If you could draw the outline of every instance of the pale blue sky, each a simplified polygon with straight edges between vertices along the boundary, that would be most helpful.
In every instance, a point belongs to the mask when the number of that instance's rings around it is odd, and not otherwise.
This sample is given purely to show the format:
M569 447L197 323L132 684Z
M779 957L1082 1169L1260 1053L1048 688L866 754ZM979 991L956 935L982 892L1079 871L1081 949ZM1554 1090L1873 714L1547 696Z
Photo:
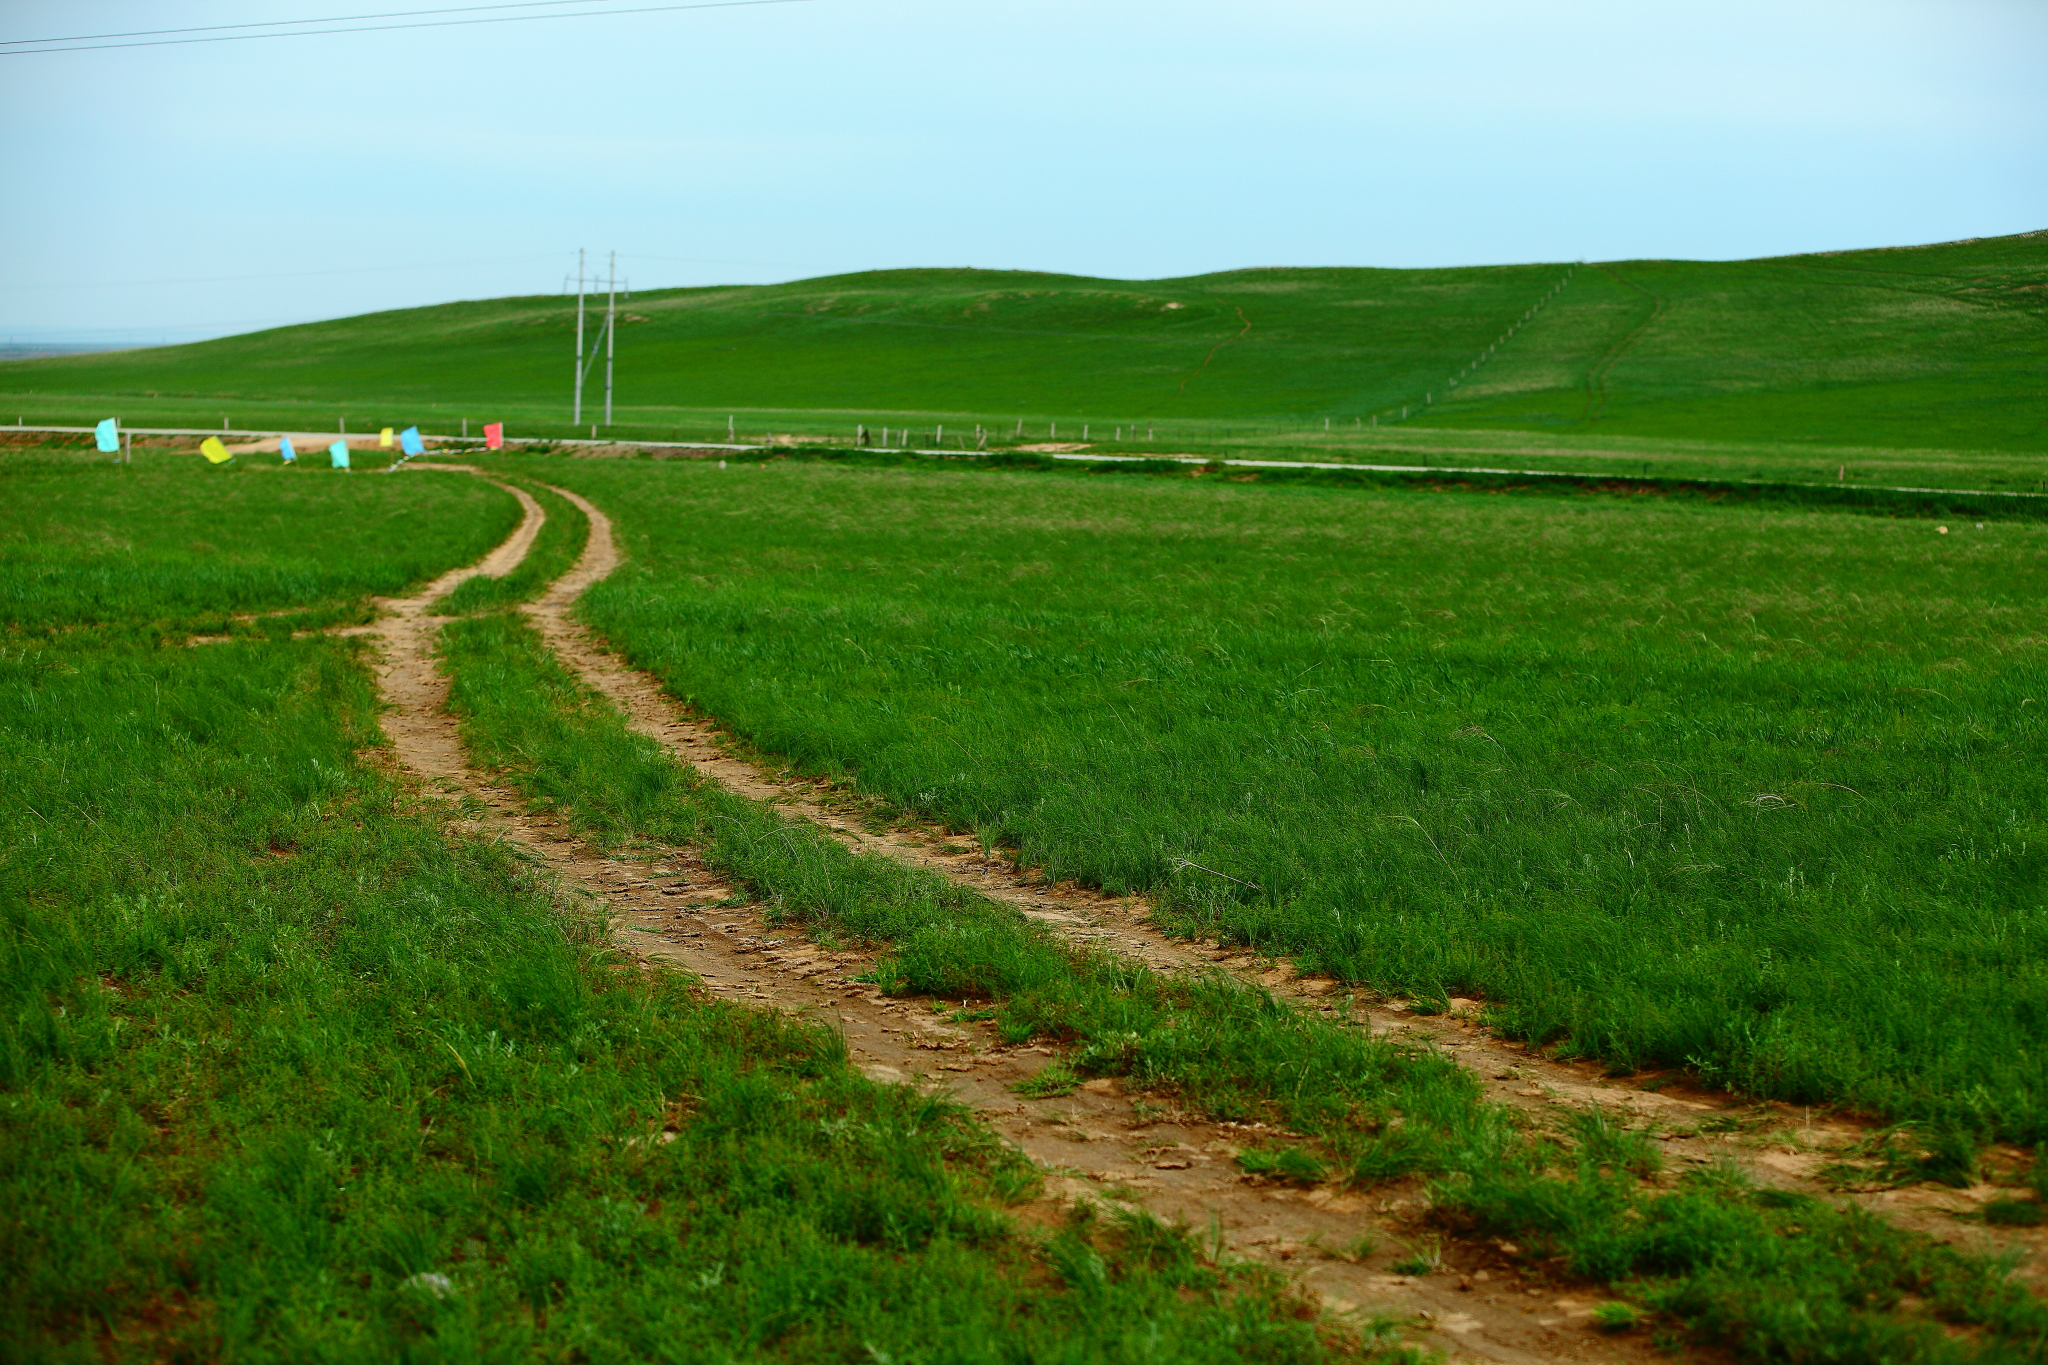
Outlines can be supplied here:
M1260 264L1417 265L1658 256L1725 258L2010 233L2048 227L2048 2L2027 0L1321 3L1316 0L810 0L763 7L1 58L0 339L174 339L436 301L558 290L580 246L618 250L636 287L775 280L876 267L974 265L1149 278ZM430 8L476 0L194 0L0 0L0 39ZM593 11L660 0L594 0Z

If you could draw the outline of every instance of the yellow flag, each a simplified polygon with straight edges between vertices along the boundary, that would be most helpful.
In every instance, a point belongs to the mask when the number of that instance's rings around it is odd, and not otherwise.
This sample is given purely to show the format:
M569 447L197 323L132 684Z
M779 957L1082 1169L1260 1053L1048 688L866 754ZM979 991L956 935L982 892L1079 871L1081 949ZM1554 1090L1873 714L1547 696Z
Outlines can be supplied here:
M234 456L216 437L209 437L202 442L200 451L209 461L216 464L228 461Z
M393 428L387 427L381 430L379 441L380 448L391 448L393 444Z

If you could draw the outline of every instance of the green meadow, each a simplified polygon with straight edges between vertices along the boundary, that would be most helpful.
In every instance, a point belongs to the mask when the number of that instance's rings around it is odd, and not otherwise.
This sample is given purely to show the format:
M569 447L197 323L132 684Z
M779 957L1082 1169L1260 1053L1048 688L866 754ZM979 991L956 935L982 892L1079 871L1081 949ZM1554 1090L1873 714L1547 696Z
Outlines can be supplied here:
M1478 996L1501 1030L1629 1071L1677 1067L1740 1091L2031 1143L2048 1133L2048 1056L2037 1050L2048 961L2043 766L2048 529L2029 521L1956 522L1710 502L1243 486L1213 477L853 469L824 462L733 463L555 462L558 479L613 510L628 565L586 597L585 616L632 659L753 744L1006 848L1053 876L1159 896L1176 927L1298 955L1306 964L1419 1003Z
M517 518L511 498L467 477L117 469L61 452L9 457L0 498L0 829L0 1355L17 1360L309 1359L1146 1360L1318 1361L1371 1350L1357 1331L1314 1323L1273 1276L1201 1258L1187 1239L1136 1214L1024 1235L1005 1209L1034 1190L1038 1174L944 1099L864 1081L829 1031L693 996L684 977L622 970L600 919L504 847L455 833L452 806L410 790L383 756L376 697L357 641L252 629L220 645L184 644L237 611L277 608L354 620L371 592L394 592L483 553ZM1911 1255L1974 1312L2008 1313L1980 1273Z
M831 1031L693 995L685 976L624 970L599 917L508 847L457 832L459 809L400 780L384 751L361 641L292 632L301 622L361 620L368 601L480 556L517 518L509 497L455 474L368 480L324 471L117 466L64 450L16 453L1 474L0 826L0 1341L19 1359L626 1359L1054 1361L1404 1359L1398 1323L1317 1318L1286 1285L1130 1208L1030 1231L1010 1213L1039 1175L945 1098L862 1080ZM1322 886L1245 855L1263 831L1311 835L1326 673L1344 676L1345 611L1304 626L1280 574L1348 592L1324 551L1363 526L1393 526L1382 559L1434 539L1420 497L1131 479L507 459L512 477L575 483L614 511L631 564L591 617L750 737L866 783L933 782L898 803L1003 838L972 802L1050 773L1094 782L1093 805L1043 783L1026 847L1086 819L1059 869L1159 890L1178 926L1286 947ZM1293 1183L1425 1180L1441 1234L1516 1239L1555 1274L1618 1296L1614 1317L1750 1359L2031 1360L2048 1315L2000 1266L1824 1201L1754 1188L1722 1169L1661 1179L1655 1143L1592 1111L1566 1133L1526 1129L1451 1061L1222 981L1169 981L1072 947L931 874L866 856L682 770L570 678L508 605L532 596L581 546L581 518L547 493L535 567L457 593L442 647L469 755L623 858L686 841L761 897L790 930L884 944L877 987L1060 1049L1043 1093L1101 1074L1215 1117L1274 1121L1304 1136L1243 1151L1245 1170ZM1493 866L1422 797L1474 806L1475 774L1428 725L1341 744L1337 761L1416 780L1401 817L1473 879ZM1353 901L1344 970L1362 979L1441 949L1421 925L1463 913L1407 858L1385 872L1417 883L1407 903ZM1227 760L1240 769L1207 817L1241 840L1145 851L1153 804ZM1449 609L1415 598L1403 608L1435 633L1404 641L1389 617L1372 648L1422 683L1375 694L1424 709ZM1928 1134L1920 1172L1967 1179L1970 1132ZM986 647L1025 682L1007 713L967 665ZM1601 850L1614 792L1579 780L1581 844ZM741 688L715 700L684 673L711 656ZM1566 925L1568 888L1550 867L1553 919L1583 939L1606 901ZM1220 896L1175 859L1196 861L1259 887ZM1060 664L1019 632L1082 626ZM1489 500L1523 526L1587 509ZM945 742L945 773L887 741L919 734ZM1580 676L1599 667L1597 624L1564 653ZM1366 802L1352 823L1392 827L1390 804ZM1502 525L1466 525L1466 542L1507 543ZM1219 751L1195 755L1174 728L1183 719ZM645 627L659 612L709 654ZM1483 643L1514 629L1507 594ZM1544 549L1595 538L1571 522ZM1163 781L1128 772L1177 754ZM1198 656L1227 670L1186 684Z
M1162 979L1129 963L1083 951L926 870L849 852L824 832L727 792L677 764L552 661L532 627L510 615L471 617L448 632L452 700L470 756L594 839L623 845L686 842L767 898L772 918L830 944L852 938L889 946L872 979L890 993L921 998L957 1023L986 1023L1008 1040L1044 1039L1063 1052L1025 1087L1035 1099L1060 1095L1090 1076L1120 1075L1125 1086L1213 1118L1267 1122L1304 1136L1245 1147L1236 1158L1247 1173L1288 1183L1384 1190L1425 1177L1435 1235L1512 1239L1564 1275L1619 1296L1607 1306L1615 1322L1653 1322L1665 1350L1692 1341L1747 1360L1994 1361L2033 1359L2048 1319L2039 1302L2007 1280L2005 1267L1898 1230L1855 1208L1751 1184L1723 1167L1662 1178L1662 1155L1652 1139L1595 1108L1576 1115L1564 1132L1531 1129L1522 1116L1484 1101L1472 1075L1438 1053L1371 1038L1353 1021L1297 1011L1230 979ZM1964 1178L1973 1154L1944 1139L1923 1157L1909 1156L1906 1177ZM1394 1274L1432 1273L1397 1244L1362 1252ZM1158 1254L1177 1244L1136 1221L1123 1232ZM1238 1346L1246 1359L1272 1359L1271 1347L1250 1334ZM1057 1265L1069 1266L1070 1244L1049 1247Z
M412 477L236 465L209 472L197 455L174 461L144 457L128 472L75 450L37 450L1 455L9 498L0 540L10 570L0 585L0 617L11 629L41 632L89 625L122 631L151 628L201 634L224 633L239 626L289 633L356 610L372 594L388 595L483 554L517 525L519 509L501 493L473 479L438 479L424 495Z
M858 425L927 447L1085 440L1099 449L1726 477L2035 489L2048 430L2048 236L2030 235L1953 244L1730 262L1644 261L1406 270L1275 268L1141 282L975 269L873 272L777 285L642 291L622 305L615 422L602 433L632 439L852 439ZM115 414L132 425L365 430L414 422L443 433L502 418L516 436L586 436L603 419L600 364L577 427L569 421L575 302L550 296L459 303L365 316L148 351L0 363L0 420L78 424Z

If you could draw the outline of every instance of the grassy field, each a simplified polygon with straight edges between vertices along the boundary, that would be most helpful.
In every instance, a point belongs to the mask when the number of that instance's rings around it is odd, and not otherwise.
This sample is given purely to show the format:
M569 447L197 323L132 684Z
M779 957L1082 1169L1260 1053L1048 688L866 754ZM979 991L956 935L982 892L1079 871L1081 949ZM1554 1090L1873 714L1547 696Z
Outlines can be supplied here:
M510 615L473 618L452 629L447 649L457 711L471 757L525 790L536 803L604 842L690 843L771 901L776 919L830 941L879 939L894 946L876 976L891 993L975 1003L953 1019L991 1018L1005 1038L1055 1041L1067 1052L1037 1079L1071 1086L1087 1075L1121 1075L1126 1085L1218 1118L1271 1122L1311 1137L1248 1148L1237 1158L1246 1169L1305 1184L1332 1181L1368 1189L1427 1174L1433 1221L1447 1232L1516 1239L1574 1277L1624 1295L1622 1311L1682 1329L1664 1340L1715 1345L1747 1360L2030 1360L2048 1326L2048 1309L2006 1281L2004 1269L1824 1201L1751 1187L1724 1169L1659 1183L1657 1146L1597 1111L1582 1114L1568 1135L1529 1130L1518 1115L1482 1101L1473 1077L1440 1055L1372 1039L1353 1024L1296 1011L1239 984L1162 979L1122 962L1075 951L1033 925L931 873L876 856L854 856L825 833L699 779L628 728L615 708L586 692L549 656L531 628ZM1967 1346L1933 1327L1931 1319L1969 1330Z
M393 777L358 642L276 630L275 619L356 619L368 592L393 592L482 553L517 517L511 500L475 479L116 468L69 452L43 452L0 469L0 579L8 603L0 677L0 1347L23 1359L572 1357L785 1360L1305 1361L1392 1356L1382 1327L1315 1319L1272 1275L1201 1255L1186 1236L1131 1213L1026 1233L1005 1212L1037 1175L946 1101L861 1080L832 1033L692 995L682 977L622 970L600 923L504 846L457 834L450 809ZM878 983L896 994L985 998L1003 1035L1059 1041L1074 1075L1111 1073L1215 1115L1277 1119L1309 1137L1243 1153L1246 1168L1363 1186L1427 1175L1434 1217L1448 1233L1517 1239L1560 1275L1611 1286L1640 1313L1745 1359L2032 1360L2048 1314L1996 1265L1822 1201L1752 1189L1721 1170L1658 1183L1655 1146L1593 1113L1568 1135L1526 1130L1451 1062L1225 985L1166 981L1063 944L932 875L867 857L682 771L570 679L505 604L529 595L583 540L573 509L551 494L536 568L462 593L444 647L469 751L600 842L693 842L797 927L890 943ZM871 711L961 748L1019 737L949 722L990 701L958 663L990 640L1018 657L1000 594L1028 592L1040 626L1083 620L1079 672L1035 676L1021 765L979 750L991 781L1042 770L1074 736L1054 697L1171 750L1174 710L1138 700L1122 665L1146 628L1155 687L1188 662L1147 615L1172 541L1204 557L1172 607L1224 661L1256 673L1307 638L1278 573L1335 575L1308 553L1360 524L1399 523L1398 498L1134 480L534 461L506 461L521 474L584 484L615 509L636 569L595 611L630 643L662 585L684 584L712 615L694 626L759 707L800 700L832 728ZM1193 711L1276 774L1313 750L1316 683L1204 678ZM1188 922L1276 937L1312 894L1215 898L1175 868L1158 882ZM1144 816L1145 802L1098 779L1144 755L1096 729L1073 771L1095 775L1105 828ZM1313 813L1299 780L1251 821L1276 830ZM1244 550L1279 536L1295 558L1249 575ZM1468 792L1471 773L1417 749L1441 791ZM1417 825L1469 868L1483 867L1443 824ZM187 648L181 637L228 620L237 639ZM960 776L921 806L959 819ZM743 518L758 523L765 549L722 541ZM845 699L821 705L820 661ZM1300 667L1344 671L1327 647ZM204 576L224 544L236 573Z
M849 440L857 423L926 445L1086 439L1103 449L1551 467L1595 471L2036 487L2048 438L2048 237L2034 234L1959 244L1719 263L1646 261L1429 270L1272 269L1140 282L971 269L877 272L771 286L652 291L633 296L620 327L618 437L701 440L789 433ZM367 316L173 348L0 363L0 419L76 423L114 414L135 425L373 429L407 422L454 433L462 420L508 419L516 435L588 435L567 422L574 302L546 296L466 303ZM584 422L603 415L593 390Z
M588 619L671 687L759 745L1003 845L1057 875L1157 893L1183 927L1293 952L1344 977L1424 1000L1483 996L1501 1028L1627 1069L1681 1067L1756 1094L1856 1106L1974 1136L2040 1140L2048 1115L2037 1003L2044 983L2042 594L2048 528L2024 522L1955 523L1714 504L1239 487L1214 479L862 470L787 461L722 469L701 463L556 462L554 476L615 511L629 565L587 598Z
M481 481L437 475L372 476L324 470L243 465L210 470L198 457L176 462L143 458L125 470L73 450L12 450L0 458L9 497L0 536L9 571L0 585L0 617L13 629L41 633L86 625L206 634L242 629L284 633L359 615L369 594L393 594L450 566L478 558L518 524L517 505Z
M1036 1174L945 1101L861 1080L829 1032L693 997L684 978L621 971L599 924L503 847L454 834L447 805L410 794L380 755L376 700L355 641L254 632L224 644L187 648L175 637L247 608L360 612L365 591L395 591L483 551L517 518L512 500L476 480L128 471L57 452L0 469L0 580L8 606L0 649L0 985L0 1355L18 1360L624 1358L1313 1361L1349 1354L1351 1337L1308 1320L1272 1277L1200 1261L1182 1238L1137 1218L1023 1237L1003 1211Z

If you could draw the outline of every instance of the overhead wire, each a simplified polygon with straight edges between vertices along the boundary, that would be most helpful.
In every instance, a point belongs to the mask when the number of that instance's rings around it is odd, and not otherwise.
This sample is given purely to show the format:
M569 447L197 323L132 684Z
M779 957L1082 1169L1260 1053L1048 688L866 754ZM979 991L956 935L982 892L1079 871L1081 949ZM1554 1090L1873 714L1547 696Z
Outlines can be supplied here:
M100 51L137 48L441 28L538 21L552 21L672 12L812 3L816 0L699 0L695 2L564 13L504 15L474 19L437 20L421 23L383 24L345 28L309 29L270 33L224 33L206 37L163 38L150 41L85 43L69 46L16 46L0 51L0 57L8 57L82 51ZM59 42L68 40L13 40L18 43ZM302 22L331 22L316 20Z
M244 23L82 35L68 35L37 39L0 40L0 47L71 42L96 42L116 39L230 31L243 29L300 27L313 24L366 22L373 20L526 8L558 7L563 5L601 3L601 0L519 0L512 3L342 16L325 16L294 20L258 21Z

